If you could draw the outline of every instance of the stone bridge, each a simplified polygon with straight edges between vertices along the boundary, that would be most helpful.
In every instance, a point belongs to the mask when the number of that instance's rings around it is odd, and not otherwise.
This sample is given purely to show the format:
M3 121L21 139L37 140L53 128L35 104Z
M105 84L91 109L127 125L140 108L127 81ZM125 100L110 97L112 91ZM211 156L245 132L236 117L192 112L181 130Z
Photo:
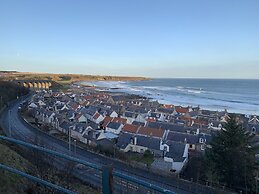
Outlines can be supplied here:
M27 88L38 90L36 89L49 89L52 85L52 81L46 80L14 80L13 82L17 83L17 84Z

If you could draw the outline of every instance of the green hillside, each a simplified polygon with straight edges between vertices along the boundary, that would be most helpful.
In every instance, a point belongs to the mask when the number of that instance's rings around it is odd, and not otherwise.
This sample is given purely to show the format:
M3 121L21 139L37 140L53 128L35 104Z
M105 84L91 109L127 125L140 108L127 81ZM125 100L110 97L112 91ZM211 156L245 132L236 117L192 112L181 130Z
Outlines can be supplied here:
M22 178L19 176L8 172L2 169L0 169L0 193L11 194L15 194L26 193L25 191L29 185L29 183L26 179ZM21 171L26 172L28 173L28 169L33 168L33 165L14 151L7 146L3 144L0 141L0 163L3 164L13 167Z

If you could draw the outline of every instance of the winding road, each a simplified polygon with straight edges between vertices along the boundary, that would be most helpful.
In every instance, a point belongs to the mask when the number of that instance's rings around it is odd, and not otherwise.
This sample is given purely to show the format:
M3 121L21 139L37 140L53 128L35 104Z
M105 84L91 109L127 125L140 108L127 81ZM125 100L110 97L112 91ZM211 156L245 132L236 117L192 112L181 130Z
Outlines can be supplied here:
M187 193L217 193L211 188L195 184L185 181L177 179L162 176L149 172L145 170L133 168L126 164L117 160L93 153L84 149L77 147L76 155L74 152L73 156L78 158L101 166L109 164L113 166L113 170L117 171L148 182L148 183L153 184L172 191L176 193L186 194ZM7 136L30 143L34 143L36 138L39 140L44 147L57 151L64 154L69 154L68 147L68 143L58 139L34 128L24 121L21 117L18 110L21 100L19 100L8 107L2 114L0 119L0 123L4 130ZM85 182L97 187L101 187L101 173L96 170L86 167L84 168L76 168L73 173L76 176ZM132 183L128 183L124 180L118 180L114 176L114 187L115 193L148 193L148 190ZM56 167L60 167L64 166L64 161L58 159L54 159L52 164Z

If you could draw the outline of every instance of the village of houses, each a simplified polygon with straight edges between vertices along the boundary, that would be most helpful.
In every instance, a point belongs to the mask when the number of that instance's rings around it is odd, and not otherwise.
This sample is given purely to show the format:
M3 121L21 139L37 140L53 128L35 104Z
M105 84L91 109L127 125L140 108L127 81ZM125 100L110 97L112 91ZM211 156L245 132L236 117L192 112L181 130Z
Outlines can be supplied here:
M69 134L76 140L93 147L100 146L106 149L115 149L127 154L144 154L147 149L155 156L151 167L170 172L180 173L192 155L202 154L209 146L214 133L221 129L227 121L230 114L226 111L215 111L203 110L199 107L184 107L171 105L161 104L155 101L139 96L122 93L112 93L100 91L90 88L75 88L65 92L39 91L35 93L31 100L27 105L27 110L34 119L39 123L46 126L50 126L60 133ZM255 116L249 116L236 114L238 121L249 130L253 133L259 135L259 119Z

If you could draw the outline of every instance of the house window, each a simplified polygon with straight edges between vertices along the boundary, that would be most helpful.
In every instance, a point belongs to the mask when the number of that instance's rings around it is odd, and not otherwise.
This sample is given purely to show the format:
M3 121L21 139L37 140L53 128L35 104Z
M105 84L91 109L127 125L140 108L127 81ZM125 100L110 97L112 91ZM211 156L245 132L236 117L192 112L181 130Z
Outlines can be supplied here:
M189 148L192 149L193 147L192 143L191 145L190 143Z
M205 142L203 138L200 138L199 141L200 143L204 143Z
M252 127L252 132L255 133L256 132L256 128L254 127Z
M134 144L134 139L132 137L130 140L131 145L132 144Z

